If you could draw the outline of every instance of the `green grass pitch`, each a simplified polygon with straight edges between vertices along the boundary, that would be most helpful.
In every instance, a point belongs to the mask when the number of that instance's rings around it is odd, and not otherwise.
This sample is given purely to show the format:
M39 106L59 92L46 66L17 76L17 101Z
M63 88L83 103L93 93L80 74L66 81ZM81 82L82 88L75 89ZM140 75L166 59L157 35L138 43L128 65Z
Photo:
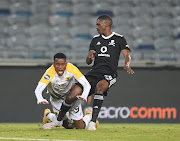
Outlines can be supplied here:
M96 131L89 131L85 129L80 130L72 129L67 130L62 127L56 128L54 128L50 130L45 130L41 129L42 124L40 123L0 123L0 140L5 140L3 141L12 140L29 140L54 141L71 140L92 141L147 141L180 141L180 124L123 124L125 123L119 124L107 124L101 123Z

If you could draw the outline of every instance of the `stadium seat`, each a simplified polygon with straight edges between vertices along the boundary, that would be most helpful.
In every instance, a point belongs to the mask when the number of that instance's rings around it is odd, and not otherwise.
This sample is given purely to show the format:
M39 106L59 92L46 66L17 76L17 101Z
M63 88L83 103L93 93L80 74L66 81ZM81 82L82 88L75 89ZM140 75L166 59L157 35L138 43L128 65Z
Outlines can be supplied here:
M180 15L180 6L177 5L171 9L171 15L173 15L173 17L176 17Z
M176 61L177 60L176 57L175 52L171 51L157 51L155 55L156 57L155 56L156 60L163 61Z
M29 22L30 25L45 24L49 24L48 23L49 18L47 14L41 13L35 13L37 14L33 14L31 17L30 15Z
M82 50L86 50L88 54L89 44L90 46L90 40L86 40L81 38L73 38L70 43L71 48L74 50L78 49L77 50L79 51Z
M7 38L9 34L8 31L8 26L1 23L0 22L0 26L4 28L0 28L0 37L3 38Z
M31 10L30 12L30 7L29 3L23 2L19 2L12 4L10 7L11 12L14 14L18 15L19 16L23 16L21 17L27 18L32 15Z
M43 13L41 14L46 14L47 13L48 15L49 11L49 4L48 0L43 0L45 1L39 0L32 0L32 4L30 5L30 9L33 14L37 14L36 13L38 14Z
M163 16L159 15L161 16L157 16L153 18L152 19L152 26L155 27L168 26L172 26L172 21L171 17L167 16Z
M96 16L90 16L89 19L90 22L89 23L90 27L92 27L96 28L96 24L97 18Z
M170 1L173 6L180 6L180 1L178 0L172 0Z
M68 4L72 4L73 1L77 1L75 0L71 1L73 0L46 0L50 2L49 3L53 4L64 3Z
M6 54L8 57L9 58L16 58L21 59L28 58L28 56L29 52L26 50L21 49L21 50L12 49L8 51L7 50Z
M86 25L82 25L74 27L73 26L70 30L71 32L70 33L71 37L76 37L89 40L91 39L91 37L88 26Z
M142 54L142 59L145 60L150 61L154 61L156 57L155 51L151 50L145 50L147 51L143 51Z
M178 0L153 0L77 0L0 0L0 57L21 58L27 57L36 59L41 58L50 58L58 51L66 52L68 57L80 59L84 59L87 55L90 42L93 36L98 34L96 27L96 18L102 14L107 14L113 18L113 26L112 30L117 33L124 35L129 45L133 52L132 55L132 60L154 60L154 58L158 58L160 60L175 60L175 57L180 58L178 55L180 48L180 15L180 1ZM123 59L123 55L121 55L121 59ZM17 50L22 50L17 53ZM153 54L155 50L157 53ZM49 51L50 48L53 51ZM169 52L170 58L168 55Z
M8 1L4 0L1 0L0 3L0 15L3 16L8 16L12 13L11 12L9 9L9 5L10 5Z
M173 36L177 39L180 39L180 27L175 28L177 27L175 27L173 32Z
M70 40L71 40L69 36L59 36L51 38L50 38L49 42L49 46L51 49L55 49L66 48L67 50L70 49Z
M2 38L0 35L1 39L0 37L0 48L1 50L7 48L6 45L6 38Z
M133 54L132 52L131 57L132 61L137 61L142 60L142 52L140 51L133 51ZM122 54L121 55L122 57Z
M80 16L82 14L87 14L91 15L92 11L92 5L91 5L87 3L76 3L78 4L74 4L72 7L72 13L75 15L79 15Z
M129 9L133 8L132 7L131 5L125 4L118 4L120 5L116 4L118 5L113 6L112 10L113 12L114 17L120 16L119 17L122 15L131 15L131 11ZM122 21L122 18L121 19Z
M48 44L49 41L47 36L40 35L38 36L34 36L28 39L28 41L30 49L31 49L46 50L48 47L49 49Z
M87 1L83 0L68 0L72 2L72 4L77 4L81 3L92 4L91 1L92 0L85 0Z
M143 16L152 17L151 8L153 7L150 5L145 4L147 5L142 5L136 6L131 8L131 14L136 17L142 17Z
M174 50L174 44L173 39L168 37L163 37L165 38L157 38L154 42L155 49L157 50L172 51Z
M22 34L21 36L20 34L18 35L9 37L6 41L8 41L6 43L10 50L16 49L17 50L29 49L28 48L28 41L27 37Z
M148 37L149 36L145 36L140 38L139 37L136 41L135 39L134 45L135 43L135 49L140 50L155 50L154 44L152 43L154 43L152 38Z
M8 9L4 9L0 8L0 15L7 16L11 15L10 14L10 10Z
M178 27L180 27L180 16L176 16L178 17L174 17L172 21L173 25L177 28Z
M144 15L140 15L142 16L132 18L131 20L130 18L130 21L134 27L139 26L147 26L151 27L152 26L152 22L151 17L150 17L147 15L148 16Z
M23 25L15 24L16 25L8 26L8 30L9 36L13 36L20 35L28 36L29 34L28 30L28 26L27 25Z
M84 14L80 15L75 15L70 18L70 22L71 26L85 25L89 25L90 23L90 18L88 14Z
M115 16L113 19L113 27L117 27L126 26L132 26L131 21L130 19L133 18L129 15L124 14L124 15Z
M75 59L85 59L88 53L90 42L90 40L85 40L81 38L73 38L71 41L70 46L71 44L72 51L71 49L72 53L72 58Z
M151 0L152 5L155 6L160 6L164 4L164 5L168 5L170 3L168 1L170 0L164 0L163 4L161 0Z
M65 25L69 24L69 22L66 17L55 15L53 15L49 17L49 19L50 25L54 26L58 26Z
M51 54L52 50L49 52L48 52L44 49L45 50L39 49L35 48L37 49L32 49L28 50L28 53L27 57L33 59L42 59L49 58L48 55L49 54Z
M178 39L174 41L174 46L176 50L176 51L180 52L180 39Z
M152 15L155 16L159 16L157 15L162 16L171 16L171 11L172 7L170 5L166 4L160 4L162 5L157 5L152 7L151 12L152 10Z
M175 53L175 57L177 61L180 61L180 51L176 51Z
M146 37L153 38L153 34L154 34L152 27L146 26L140 26L135 28L134 28L132 33L133 37L137 39L137 38L141 38Z
M70 35L69 26L68 26L64 24L60 26L55 26L49 27L49 33L51 37L62 36L62 35L67 36L69 36Z
M51 49L51 51L47 52L47 51L43 53L42 52L42 51L38 53L40 53L42 54L39 54L40 55L38 56L42 58L43 56L52 60L53 60L54 53L55 55L57 52L61 52L65 54L67 55L65 56L69 59L72 59L72 55L73 53L70 49L64 48L63 47L58 49L57 48L55 49ZM36 59L38 54L36 56L35 55ZM32 55L34 55L33 53Z
M105 3L110 4L109 2L111 2L111 0L88 0L94 5L101 3Z
M160 38L168 36L169 38L173 37L173 30L171 26L158 26L160 27L153 28L153 32L154 34L153 35L155 39L158 38Z
M128 25L123 25L125 26L118 26L114 28L113 27L113 31L114 31L119 34L124 35L126 37L133 38L132 31L132 27Z
M8 16L0 15L0 25L2 28L5 24L5 26L9 25L8 18Z
M34 25L30 27L29 28L29 34L32 36L36 36L40 35L47 36L49 35L49 29L47 25L45 24L37 24L39 25Z
M92 11L93 9L93 12L94 16L98 16L97 17L104 14L109 15L111 17L115 16L113 14L113 13L111 5L108 3L102 2L104 3L98 3L94 5Z
M9 24L14 25L12 24L24 25L28 25L28 18L23 17L15 14L11 14L13 15L8 16L8 20Z
M91 38L100 33L97 32L97 29L94 27L89 27L89 33L91 37Z
M133 6L133 1L131 0L108 0L106 1L110 3L114 6L119 6L126 5Z
M67 3L54 3L56 4L52 4L50 7L50 13L53 14L54 14L68 18L70 18L72 15L72 5L71 5Z

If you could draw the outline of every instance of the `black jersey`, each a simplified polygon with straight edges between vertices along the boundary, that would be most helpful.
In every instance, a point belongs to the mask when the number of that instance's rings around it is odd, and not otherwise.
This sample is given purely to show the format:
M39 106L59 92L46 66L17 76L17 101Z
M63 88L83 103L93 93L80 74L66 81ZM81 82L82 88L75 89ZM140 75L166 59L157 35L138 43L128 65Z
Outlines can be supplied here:
M94 36L92 40L90 45L89 50L94 50L96 51L95 55L94 66L93 64L92 69L90 72L98 72L102 74L112 74L110 75L116 74L116 72L120 55L120 54L123 49L127 49L130 50L125 39L122 35L116 34L118 33L113 32L110 36L106 37L103 35L98 35Z

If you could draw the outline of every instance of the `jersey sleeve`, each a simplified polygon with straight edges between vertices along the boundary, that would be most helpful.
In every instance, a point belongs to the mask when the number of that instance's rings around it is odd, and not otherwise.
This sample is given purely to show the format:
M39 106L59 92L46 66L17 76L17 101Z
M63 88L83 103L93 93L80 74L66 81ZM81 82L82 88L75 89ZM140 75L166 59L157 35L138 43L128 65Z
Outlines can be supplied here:
M68 63L66 69L66 70L74 75L77 80L81 77L83 76L83 75L77 67L72 64Z
M126 49L130 51L131 51L128 44L127 43L126 39L125 39L123 35L121 38L121 40L120 44L121 50Z
M94 46L95 42L94 38L93 38L90 44L89 50L95 50L95 44Z
M42 77L39 82L45 83L47 86L51 80L52 80L55 75L55 70L53 64L52 66L48 68Z

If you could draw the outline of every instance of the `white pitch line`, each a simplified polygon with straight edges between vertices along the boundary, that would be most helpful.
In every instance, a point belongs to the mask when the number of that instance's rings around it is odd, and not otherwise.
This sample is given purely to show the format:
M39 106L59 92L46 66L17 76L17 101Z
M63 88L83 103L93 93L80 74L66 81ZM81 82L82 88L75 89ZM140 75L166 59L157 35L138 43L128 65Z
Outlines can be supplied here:
M27 140L34 141L32 140L41 141L81 141L79 140L66 140L52 139L43 139L29 138L14 138L4 137L0 137L0 141L2 139L7 140L5 139L10 140Z

